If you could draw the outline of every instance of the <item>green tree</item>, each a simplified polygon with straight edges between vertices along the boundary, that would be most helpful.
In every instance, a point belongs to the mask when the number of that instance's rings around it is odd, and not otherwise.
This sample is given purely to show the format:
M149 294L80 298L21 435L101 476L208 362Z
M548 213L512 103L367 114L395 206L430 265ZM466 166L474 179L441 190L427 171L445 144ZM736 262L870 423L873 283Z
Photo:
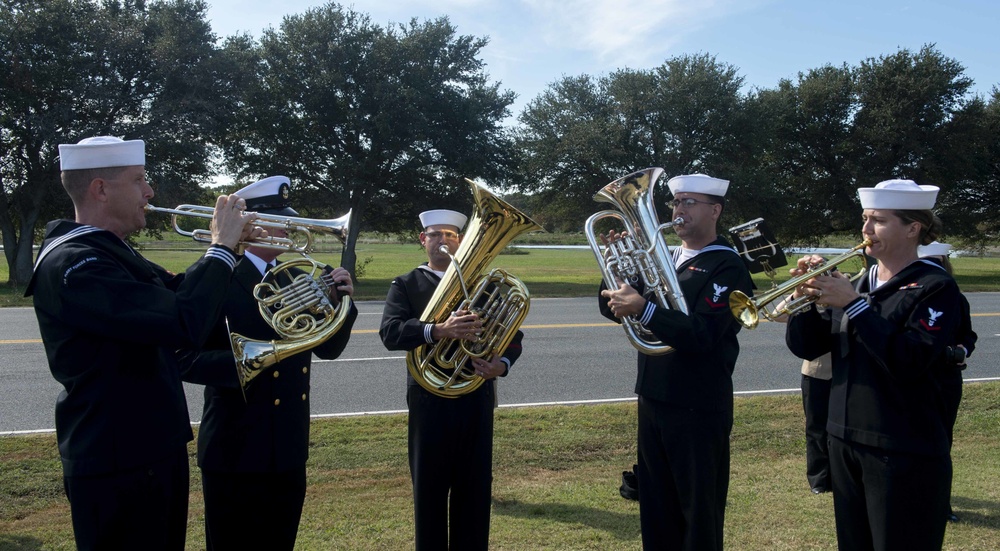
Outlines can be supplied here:
M228 165L241 180L275 173L290 176L304 212L314 217L338 215L352 209L352 223L341 263L354 274L356 260L354 245L361 228L383 231L413 230L418 211L433 206L466 209L471 197L460 176L500 183L512 156L508 131L501 125L514 96L490 81L478 56L487 39L458 35L447 18L382 27L373 24L368 16L331 3L284 19L279 29L265 31L257 47L247 50L243 65L255 71L238 76L247 85L240 111L223 142Z
M172 0L147 4L141 1L35 0L2 0L5 9L0 12L0 99L0 173L3 195L0 222L6 258L11 267L9 284L20 287L31 277L32 247L38 221L50 217L73 217L72 206L59 184L58 143L71 143L92 135L112 135L146 140L150 175L162 199L174 200L196 192L198 180L210 175L208 144L200 137L213 119L212 100L220 94L212 84L212 68L206 64L213 56L215 39L204 19L206 4L200 0Z
M839 205L830 197L847 198L854 196L850 154L853 148L851 137L855 100L851 70L846 65L841 67L826 66L799 74L797 81L781 80L776 89L760 91L751 102L763 130L755 139L758 149L754 162L760 169L754 192L746 198L769 223L781 243L808 243L820 237L851 229L857 225L856 202L847 199L847 205Z
M717 61L713 55L679 55L651 71L620 70L598 80L586 75L565 78L553 84L527 107L520 117L518 144L523 154L521 191L540 194L550 199L546 204L560 210L571 204L578 213L572 225L579 228L589 213L602 208L590 199L604 185L630 172L652 166L664 167L667 177L683 173L704 172L725 178L734 168L741 149L739 130L745 122L739 89L743 82L735 67ZM661 189L656 195L662 213L668 192ZM562 217L562 224L571 222Z

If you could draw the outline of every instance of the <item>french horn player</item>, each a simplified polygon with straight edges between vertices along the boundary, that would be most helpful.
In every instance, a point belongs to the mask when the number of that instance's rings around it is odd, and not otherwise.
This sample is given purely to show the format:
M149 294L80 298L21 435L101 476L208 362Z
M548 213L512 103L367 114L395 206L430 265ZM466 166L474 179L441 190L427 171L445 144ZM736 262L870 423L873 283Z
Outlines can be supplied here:
M527 311L527 294L518 280L494 270L477 285L473 282L510 240L523 231L541 230L538 225L476 183L470 181L476 204L472 219L461 213L443 208L420 213L420 242L427 255L427 262L394 279L388 292L379 334L387 350L407 350L408 457L413 489L416 549L488 549L491 504L493 417L496 400L495 378L505 376L521 353L522 332L516 328ZM509 308L484 307L483 302L498 295L497 290L515 310L508 315L496 311ZM510 319L510 334L498 340L494 329L496 318Z
M342 267L330 268L306 256L281 261L278 256L291 249L250 242L232 275L219 323L203 349L180 351L184 381L205 385L205 402L197 444L205 504L206 536L209 548L293 550L305 495L309 433L311 356L335 360L346 347L358 312L351 300L353 286L350 274ZM248 185L235 193L246 201L246 209L275 220L299 215L292 207L290 180L284 176L272 176ZM249 339L280 350L274 362L262 362L250 372L234 368L233 334L245 344ZM268 519L265 530L249 529L246 520L247 511L255 511ZM276 227L268 231L275 238L288 238L287 231ZM290 339L285 336L297 329L310 335ZM273 298L274 292L281 293L276 301L261 303L260 298ZM290 353L284 355L288 342L294 344Z
M637 469L642 540L645 549L722 549L724 517L729 478L730 436L733 420L733 386L731 377L739 351L737 335L741 327L729 312L729 294L735 290L751 293L752 284L748 270L736 251L717 230L729 182L701 174L677 176L666 182L674 198L667 203L672 209L672 229L682 242L665 257L653 246L663 238L652 203L653 188L663 169L651 168L625 176L606 186L616 189L615 196L631 204L619 205L623 213L635 211L642 220L624 220L634 228L649 228L644 237L624 248L649 257L666 272L672 272L683 298L686 312L658 301L657 294L648 289L642 277L626 281L618 278L613 287L603 281L598 301L602 315L616 322L632 317L657 340L672 348L668 353L652 354L639 350L636 389L638 396L638 454ZM600 236L605 248L630 239L629 232L611 231ZM598 262L614 256L598 249ZM633 207L632 202L649 204L650 208ZM631 258L614 260L628 264Z

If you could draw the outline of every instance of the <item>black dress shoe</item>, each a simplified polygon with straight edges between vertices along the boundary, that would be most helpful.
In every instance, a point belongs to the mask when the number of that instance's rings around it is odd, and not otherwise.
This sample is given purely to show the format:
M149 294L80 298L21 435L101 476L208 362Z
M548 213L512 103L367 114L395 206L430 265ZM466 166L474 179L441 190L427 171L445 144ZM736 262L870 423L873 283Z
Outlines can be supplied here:
M958 522L960 521L959 517L952 512L949 512L947 516L947 521L950 522Z
M813 494L821 494L825 493L829 491L827 487L818 486L816 487L811 488L811 490Z

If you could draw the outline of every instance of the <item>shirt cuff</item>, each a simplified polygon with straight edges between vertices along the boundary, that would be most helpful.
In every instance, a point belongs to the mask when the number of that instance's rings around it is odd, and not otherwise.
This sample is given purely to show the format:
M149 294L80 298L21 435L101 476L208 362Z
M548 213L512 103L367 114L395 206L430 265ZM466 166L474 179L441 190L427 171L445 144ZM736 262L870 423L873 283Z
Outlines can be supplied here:
M847 304L844 309L849 318L852 319L866 310L870 307L863 297L858 297L858 298Z
M504 357L500 357L500 359L505 365L505 371L499 376L504 377L506 377L509 372L509 370L511 366L510 360L508 358Z
M424 325L424 338L426 343L431 344L434 342L432 335L433 324L428 323Z
M236 255L229 248L222 245L212 245L207 250L204 256L208 258L214 258L222 261L228 265L231 270L234 269L237 261Z
M656 310L656 304L652 301L647 301L646 306L640 318L638 319L639 323L645 326L650 322L653 315Z

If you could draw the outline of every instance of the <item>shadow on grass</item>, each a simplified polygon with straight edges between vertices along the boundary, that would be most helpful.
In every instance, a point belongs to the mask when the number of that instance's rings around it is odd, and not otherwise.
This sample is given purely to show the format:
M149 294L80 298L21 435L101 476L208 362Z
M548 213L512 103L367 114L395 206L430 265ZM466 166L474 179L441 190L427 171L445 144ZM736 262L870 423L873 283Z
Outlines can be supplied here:
M494 515L531 519L543 518L552 521L586 525L593 529L605 532L620 540L632 540L641 536L637 508L635 513L619 513L585 506L551 502L541 503L533 503L517 500L510 500L493 498Z
M0 535L0 551L30 551L41 550L44 544L39 540L33 537Z
M955 515L959 517L960 523L995 530L1000 530L1000 503L958 496L952 494L951 501Z

